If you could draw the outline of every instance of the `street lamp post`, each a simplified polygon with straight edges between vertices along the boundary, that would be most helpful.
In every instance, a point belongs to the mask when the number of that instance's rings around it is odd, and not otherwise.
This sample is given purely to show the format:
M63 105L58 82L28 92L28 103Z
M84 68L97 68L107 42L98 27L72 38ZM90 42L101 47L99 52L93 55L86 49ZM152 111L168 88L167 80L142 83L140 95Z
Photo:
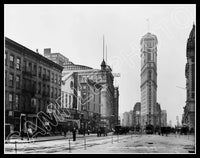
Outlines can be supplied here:
M115 115L110 115L111 119L111 130L113 128L114 124L114 119Z

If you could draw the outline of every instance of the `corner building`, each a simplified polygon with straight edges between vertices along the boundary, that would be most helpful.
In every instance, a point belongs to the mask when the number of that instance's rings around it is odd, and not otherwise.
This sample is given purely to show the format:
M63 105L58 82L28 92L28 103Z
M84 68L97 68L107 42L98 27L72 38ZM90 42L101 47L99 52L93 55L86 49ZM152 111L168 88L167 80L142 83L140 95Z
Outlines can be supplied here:
M37 118L37 113L41 111L47 113L47 106L52 102L56 100L61 94L61 76L63 67L59 65L44 57L37 52L35 52L6 37L5 40L5 123L6 129L5 134L7 135L11 132L16 131L27 130L24 126L24 121L30 121L37 125L39 122Z
M157 100L157 47L158 41L156 36L150 33L146 33L142 38L140 42L141 48L141 87L140 85L141 91L141 127L144 128L147 124L151 124L155 127L158 123Z

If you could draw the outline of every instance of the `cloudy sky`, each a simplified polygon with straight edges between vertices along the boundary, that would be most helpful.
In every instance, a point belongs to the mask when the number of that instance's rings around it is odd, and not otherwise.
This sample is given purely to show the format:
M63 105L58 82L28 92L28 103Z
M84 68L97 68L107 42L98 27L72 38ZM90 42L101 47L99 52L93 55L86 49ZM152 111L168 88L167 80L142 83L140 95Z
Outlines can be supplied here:
M196 24L196 5L152 5L91 5L17 5L5 5L5 24L5 36L35 51L37 48L42 55L44 48L51 48L53 52L59 52L66 56L74 63L88 66L99 69L102 61L103 43L102 45L103 33L105 36L105 42L107 45L107 63L113 68L113 72L121 74L121 77L115 79L115 85L118 85L120 94L119 103L119 107L120 113L132 110L135 103L140 101L140 51L140 38L149 31L158 37L157 78L158 83L157 94L157 101L161 104L161 108L167 110L168 120L172 120L173 125L176 123L176 115L181 119L186 98L186 90L177 87L185 87L186 83L185 76L186 52L186 45L187 39L194 23ZM147 21L149 18L149 24Z

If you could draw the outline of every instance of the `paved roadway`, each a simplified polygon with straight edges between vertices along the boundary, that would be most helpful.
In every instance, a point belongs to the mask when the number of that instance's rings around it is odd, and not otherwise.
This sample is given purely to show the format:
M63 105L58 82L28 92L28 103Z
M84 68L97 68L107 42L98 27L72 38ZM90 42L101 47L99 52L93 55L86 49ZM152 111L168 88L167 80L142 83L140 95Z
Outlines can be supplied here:
M96 134L91 134L91 135L84 137L82 135L78 135L76 141L72 141L72 137L70 135L70 139L66 138L62 136L56 137L50 137L55 140L46 141L39 137L37 141L35 141L28 143L25 142L17 144L17 151L15 151L15 144L5 144L5 153L16 154L14 153L22 154L20 153L31 154L41 154L45 153L50 154L50 153L61 154L82 154L87 153L85 154L92 153L97 154L110 153L108 154L117 153L126 153L130 154L139 153L195 153L195 137L192 135L186 136L188 135L170 135L166 136L156 135L118 135L120 136L110 134L106 136L97 137Z

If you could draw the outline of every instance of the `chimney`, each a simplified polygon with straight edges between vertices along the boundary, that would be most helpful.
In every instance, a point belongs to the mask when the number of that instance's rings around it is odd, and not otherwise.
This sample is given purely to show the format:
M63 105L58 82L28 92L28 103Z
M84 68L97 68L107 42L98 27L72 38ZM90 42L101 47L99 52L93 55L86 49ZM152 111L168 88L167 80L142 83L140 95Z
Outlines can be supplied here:
M45 48L44 51L44 56L52 54L51 53L51 48Z
M36 49L36 53L39 53L38 50L39 49Z

